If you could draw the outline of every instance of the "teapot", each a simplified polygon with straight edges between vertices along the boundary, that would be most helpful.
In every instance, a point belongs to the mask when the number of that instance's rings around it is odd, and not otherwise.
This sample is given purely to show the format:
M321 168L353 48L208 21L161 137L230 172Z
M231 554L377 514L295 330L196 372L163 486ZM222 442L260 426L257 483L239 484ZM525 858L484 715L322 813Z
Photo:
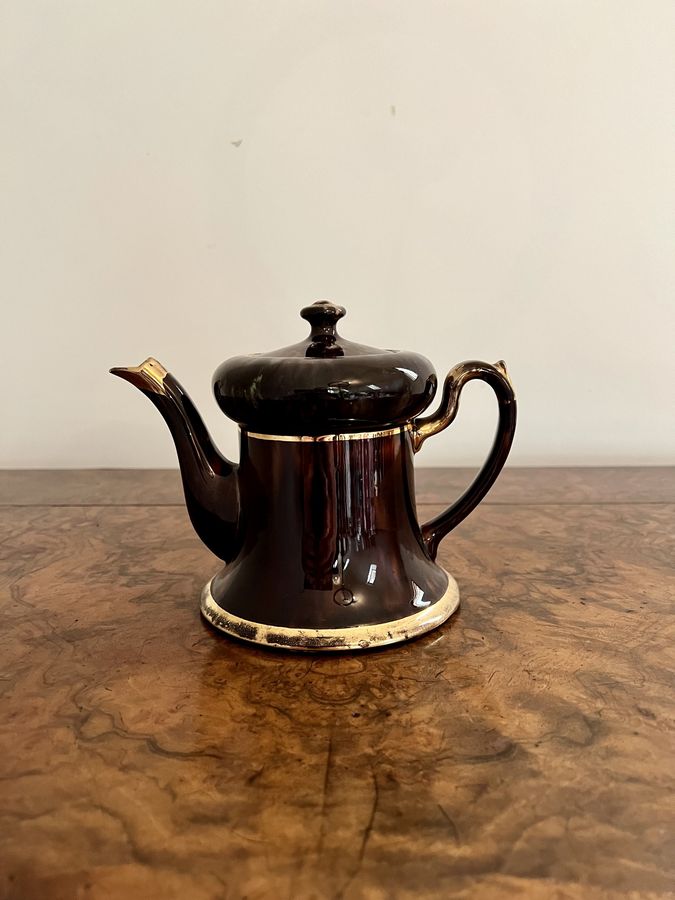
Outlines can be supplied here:
M515 432L516 402L505 364L468 361L454 366L446 377L437 412L422 416L436 394L437 378L431 362L417 353L379 349L342 338L336 327L346 310L324 299L302 309L301 316L310 323L310 334L298 343L274 351L234 357L220 365L213 377L213 390L220 409L240 426L240 461L236 465L219 453L191 399L176 378L152 357L137 366L113 368L110 372L132 383L148 397L166 421L176 446L188 513L198 537L226 565L204 586L200 612L216 628L232 637L270 647L309 651L357 650L406 641L441 625L460 605L456 580L437 563L439 543L486 495L506 461ZM416 517L413 459L426 440L445 429L454 420L463 386L472 379L484 379L496 394L499 410L497 433L486 463L463 495L441 514L420 525Z

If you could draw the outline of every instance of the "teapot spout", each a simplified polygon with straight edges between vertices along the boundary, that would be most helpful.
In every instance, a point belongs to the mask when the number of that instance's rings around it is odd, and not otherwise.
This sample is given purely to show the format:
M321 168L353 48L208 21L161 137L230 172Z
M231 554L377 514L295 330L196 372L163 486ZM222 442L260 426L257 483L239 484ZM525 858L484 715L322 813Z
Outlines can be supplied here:
M109 372L130 382L140 389L152 393L165 394L164 381L169 373L156 359L149 357L138 366L122 367L112 367Z
M225 458L217 449L192 401L175 377L152 357L137 366L112 368L109 372L128 381L144 393L157 408L169 427L176 447L188 512L194 528L201 540L213 553L227 563L237 555L239 547L238 523L240 510L237 466Z

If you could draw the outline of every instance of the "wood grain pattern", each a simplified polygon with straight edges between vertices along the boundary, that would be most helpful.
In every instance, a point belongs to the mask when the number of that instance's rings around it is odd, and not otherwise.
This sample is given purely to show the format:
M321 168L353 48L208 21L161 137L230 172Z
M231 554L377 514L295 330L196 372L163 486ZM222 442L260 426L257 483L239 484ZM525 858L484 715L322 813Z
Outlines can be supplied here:
M183 508L138 506L6 506L0 512L0 896L10 898L353 898L666 898L675 893L673 769L674 506L663 502L589 503L485 503L442 544L439 559L461 584L462 608L447 626L415 642L381 651L328 658L265 651L220 637L199 619L198 591L219 564L195 539ZM609 476L596 470L573 473L569 490L588 497L603 491ZM115 502L118 482L113 475L94 495L103 503ZM649 469L642 487L638 471L629 478L638 500L653 488ZM420 513L425 518L441 509L429 504Z
M0 505L184 505L179 470L88 469L66 470L0 470ZM675 467L625 467L584 469L574 468L521 468L507 466L483 503L628 503L675 502ZM478 470L467 468L420 468L419 461L424 457L424 449L416 461L417 498L420 503L448 503L457 498L467 486Z

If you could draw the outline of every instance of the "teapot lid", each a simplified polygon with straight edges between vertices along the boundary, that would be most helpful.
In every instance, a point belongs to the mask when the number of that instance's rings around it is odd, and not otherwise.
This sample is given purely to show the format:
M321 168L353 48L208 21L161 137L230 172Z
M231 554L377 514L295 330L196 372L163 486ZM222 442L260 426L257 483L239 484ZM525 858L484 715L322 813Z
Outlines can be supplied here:
M404 424L422 412L432 400L438 382L433 367L424 356L410 352L379 349L344 339L337 332L337 323L346 313L346 309L323 299L302 309L301 315L312 327L304 341L277 350L232 358L221 365L214 374L213 387L217 402L225 414L247 430L266 434L315 436L384 429Z

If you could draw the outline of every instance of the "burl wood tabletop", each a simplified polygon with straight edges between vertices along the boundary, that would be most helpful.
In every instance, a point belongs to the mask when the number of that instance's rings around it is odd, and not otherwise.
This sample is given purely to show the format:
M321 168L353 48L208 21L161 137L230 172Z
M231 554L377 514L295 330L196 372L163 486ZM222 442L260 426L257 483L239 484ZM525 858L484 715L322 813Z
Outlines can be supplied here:
M199 618L199 589L219 565L191 532L174 472L0 472L0 897L47 900L58 898L196 898L554 898L564 900L675 896L673 688L673 639L675 470L510 470L483 504L442 543L438 561L458 579L462 608L445 626L411 643L359 654L295 655L237 643L215 632ZM422 469L417 478L423 518L428 518L456 495L467 472Z

